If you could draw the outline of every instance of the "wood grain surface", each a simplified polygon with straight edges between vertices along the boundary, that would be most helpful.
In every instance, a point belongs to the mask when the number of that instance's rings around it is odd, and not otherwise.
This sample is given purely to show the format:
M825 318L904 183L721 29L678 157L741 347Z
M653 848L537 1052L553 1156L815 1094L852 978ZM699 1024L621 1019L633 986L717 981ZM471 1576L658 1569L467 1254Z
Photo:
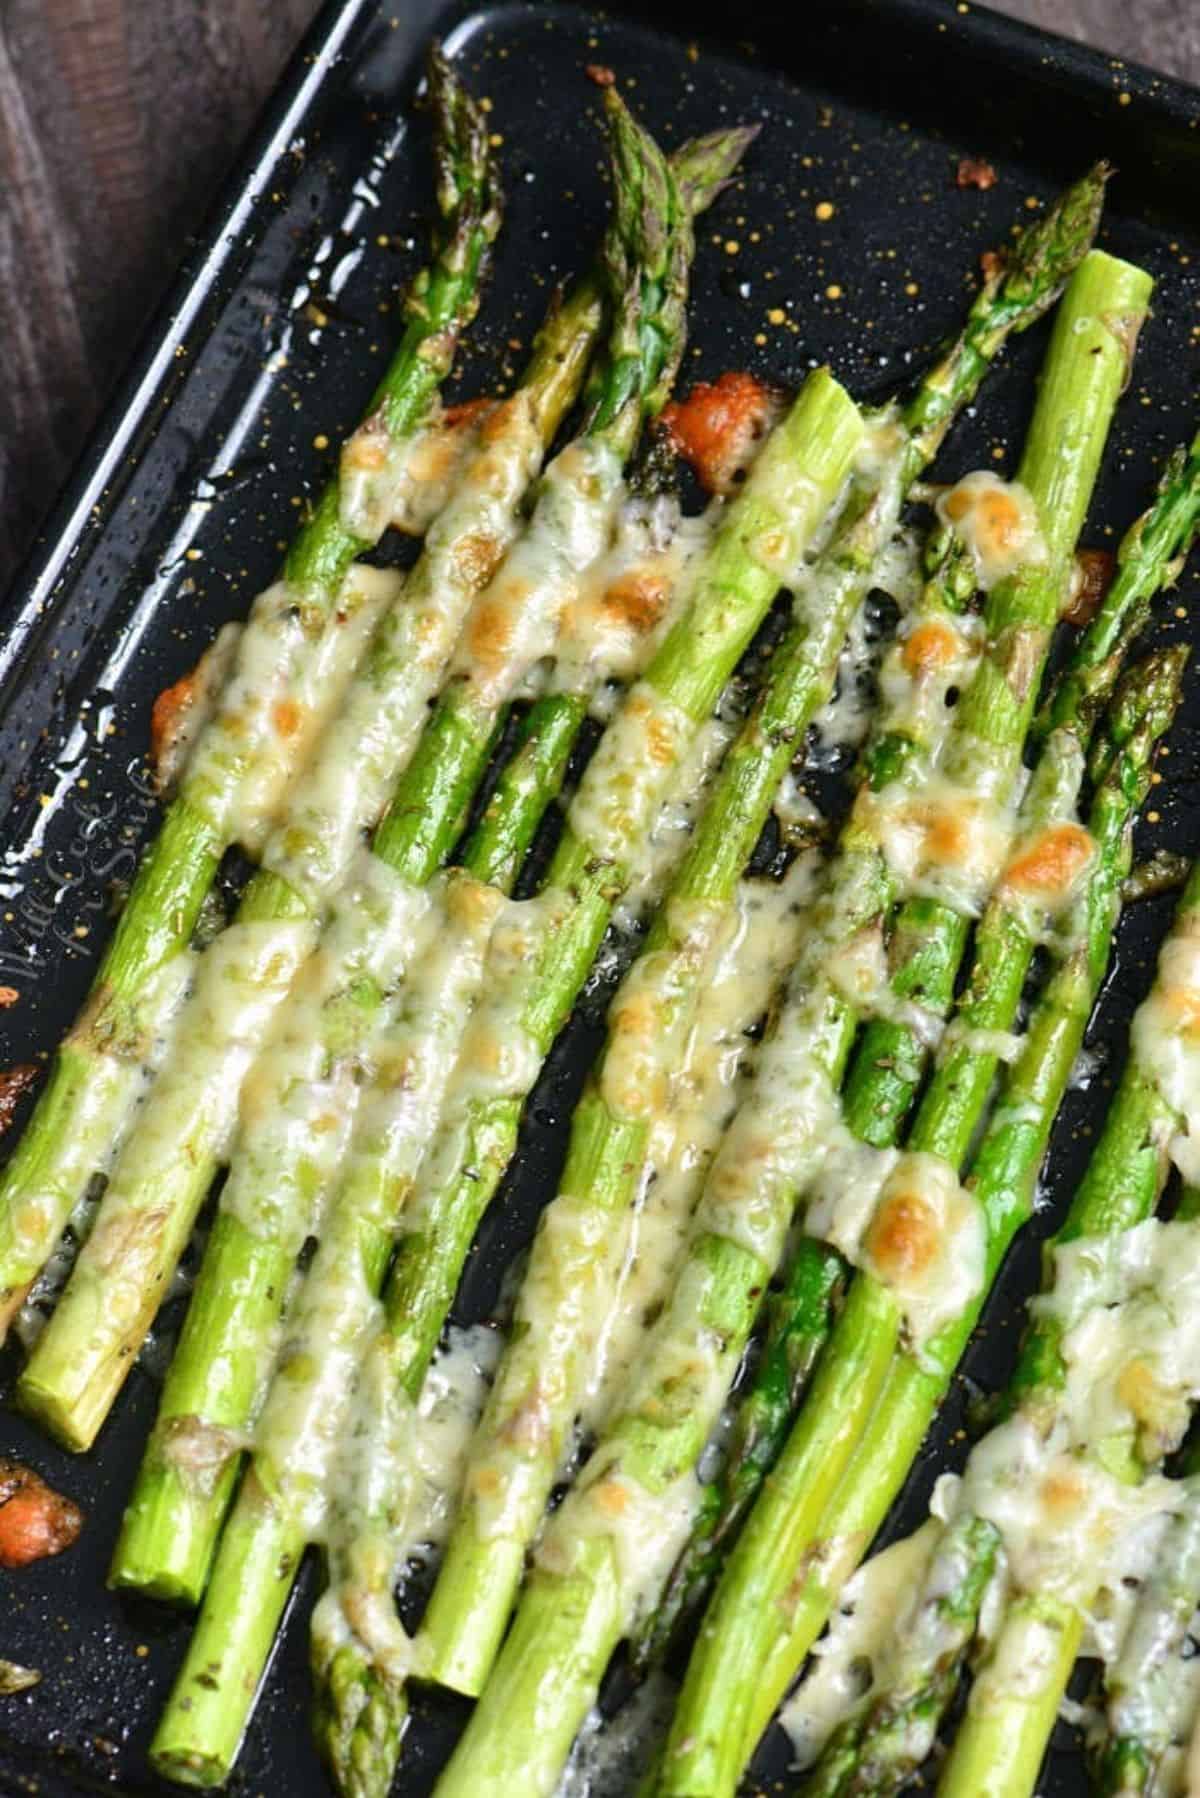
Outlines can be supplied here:
M63 478L264 100L319 0L0 0L0 315L4 321L0 390L0 593ZM999 0L1000 10L1200 83L1200 5L1197 0Z

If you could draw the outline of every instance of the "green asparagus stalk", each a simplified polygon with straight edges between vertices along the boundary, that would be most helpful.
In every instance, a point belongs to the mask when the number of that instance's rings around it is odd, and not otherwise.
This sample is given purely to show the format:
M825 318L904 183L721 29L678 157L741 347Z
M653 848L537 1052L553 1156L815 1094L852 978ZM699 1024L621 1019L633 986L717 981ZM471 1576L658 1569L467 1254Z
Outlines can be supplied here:
M801 1788L804 1798L894 1798L918 1771L932 1750L938 1726L954 1692L964 1656L974 1637L982 1598L995 1566L1001 1536L992 1522L969 1515L953 1517L941 1540L910 1619L904 1623L896 1649L887 1655L867 1710L836 1728L818 1763Z
M631 1662L639 1674L664 1660L684 1628L701 1611L733 1544L779 1454L829 1337L846 1285L847 1267L839 1253L808 1237L793 1256L780 1289L769 1296L763 1354L747 1393L738 1401L733 1426L718 1476L703 1491L688 1540L672 1569L661 1598L632 1645Z
M898 760L899 734L889 730L870 766L803 953L791 977L774 1033L765 1046L755 1086L723 1141L693 1221L689 1251L638 1378L550 1527L555 1564L536 1567L508 1644L442 1783L450 1794L480 1788L492 1776L501 1717L517 1753L538 1734L537 1790L548 1789L555 1754L565 1755L618 1639L633 1623L636 1597L624 1569L626 1531L648 1528L642 1507L671 1502L712 1429L785 1239L793 1202L815 1170L854 1030L855 1014L833 971L852 945L886 917L895 891L876 821L872 764ZM1099 381L1104 358L1076 321L1089 316L1097 271L1100 295L1140 273L1098 267L1093 253L1072 280L1054 337L1050 367L1031 435L1033 446L1059 440L1073 418L1087 417L1096 436L1074 461L1083 492L1058 492L1070 529L1085 504L1121 377L1112 368ZM996 705L994 663L1007 670L1026 617L1032 633L1046 610L1054 617L1054 597L1024 569L1011 582L1025 603L1001 586L987 607L987 645L954 716L944 761L963 730L979 765L1004 788L1028 711ZM837 1399L821 1410L820 1451L812 1456L809 1503L828 1495L856 1429L861 1430L895 1344L883 1318L891 1296L860 1287L867 1300L853 1321L857 1349L841 1365ZM560 1669L552 1711L544 1693L543 1631L549 1611L587 1613L590 1626L573 1647L569 1679ZM572 1529L606 1549L583 1571L571 1553ZM926 766L910 751L902 776L889 766L888 791L901 779L920 786ZM603 1516L618 1495L630 1520ZM674 1772L669 1757L659 1783Z
M1189 550L1200 512L1200 437L1187 450L1177 450L1164 470L1156 503L1134 524L1120 548L1116 578L1107 603L1089 629L1069 674L1060 681L1038 725L1041 734L1063 725L1086 734L1110 693L1127 646L1144 626L1151 598L1160 587L1170 585ZM877 1017L868 1024L847 1075L844 1102L848 1124L864 1140L881 1147L896 1139L926 1069L929 1049L904 1021ZM969 920L931 898L912 898L905 905L892 937L893 990L898 1000L918 998L923 1006L944 1016L954 996L956 975L966 949ZM984 992L1008 990L1002 974L999 986L993 968L979 967ZM977 1079L989 1081L992 1070L979 1068Z
M1140 1593L1127 1635L1105 1677L1105 1723L1102 1737L1092 1748L1095 1788L1107 1798L1151 1792L1163 1757L1174 1744L1180 1721L1190 1734L1191 1718L1179 1717L1178 1694L1184 1663L1183 1652L1200 1598L1200 1493L1193 1487L1185 1495L1153 1569ZM1185 1472L1193 1477L1200 1469L1194 1451L1188 1458Z
M1075 647L1038 722L1039 735L1049 732L1024 811L1033 848L1054 849L1056 820L1073 810L1084 755L1100 709L1109 697L1129 641L1143 628L1155 588L1170 585L1189 550L1200 518L1200 464L1195 443L1190 452L1176 451L1164 469L1155 503L1128 532L1119 551L1117 574L1100 610ZM992 899L976 932L969 983L956 1002L955 1030L945 1042L912 1133L912 1145L961 1163L982 1116L1000 1062L991 1042L1011 1032L1035 948L1024 913L1007 886ZM756 1452L744 1460L731 1454L726 1481L738 1491L728 1525L715 1526L721 1501L717 1487L706 1492L705 1507L680 1568L696 1555L693 1606L706 1596L724 1561L709 1551L710 1532L729 1545L759 1485L781 1452L794 1413L771 1408L772 1369L764 1365L764 1407L760 1414L757 1383L751 1385L744 1401L755 1413L774 1417L772 1435L754 1435ZM795 1261L797 1305L803 1305L815 1267L841 1263L834 1251L807 1238ZM882 1067L876 1071L885 1095L870 1132L877 1147L890 1147L905 1107L889 1104L886 1095L894 1070ZM823 1336L828 1324L820 1301L807 1323L799 1309L791 1324L806 1339ZM677 1569L664 1600L664 1610L678 1600L683 1573Z
M1150 656L1124 678L1104 721L1094 765L1097 782L1088 818L1098 855L1081 904L1079 941L1056 968L1032 1012L1022 1048L972 1162L969 1185L984 1213L988 1240L984 1291L916 1357L905 1353L894 1358L870 1422L832 1500L815 1522L803 1501L809 1460L803 1415L735 1549L705 1621L687 1682L695 1691L715 1692L718 1680L738 1679L750 1696L737 1740L722 1750L728 1781L735 1780L825 1621L831 1606L900 1489L977 1320L984 1296L1016 1231L1030 1214L1038 1171L1108 963L1121 902L1121 885L1130 865L1132 824L1149 788L1153 749L1175 715L1186 652L1170 651ZM811 1556L811 1572L788 1592L766 1630L757 1622L781 1590L779 1568L796 1565ZM817 1404L823 1377L819 1371L808 1410ZM817 1543L828 1544L828 1556L813 1554ZM735 1643L728 1658L719 1645Z
M569 833L550 877L565 888L564 869L579 866L582 890L555 894L553 907L540 901L536 924L562 946L565 922L575 913L571 961L580 955L581 930L593 932L597 906L608 909L620 885L627 858L687 741L694 736L775 593L779 572L758 558L801 555L845 477L863 433L858 413L824 370L811 378L789 415L765 448L701 562L687 603L593 759L580 791L625 800L637 788L637 805L612 819L603 862L593 862L593 850ZM224 1776L240 1738L257 1670L266 1656L303 1539L304 1524L264 1491L257 1461L225 1531L190 1657L155 1741L158 1763L200 1784ZM439 1326L410 1318L403 1307L388 1312L397 1330L397 1382L419 1386ZM390 1236L361 1226L374 1246L362 1262L365 1285L381 1285ZM665 722L668 734L652 737L653 750L673 749L668 764L651 762L652 780L642 784L643 722ZM206 1669L213 1641L221 1640L224 1677L212 1685ZM333 1223L344 1213L370 1217L370 1208L334 1205ZM378 1183L364 1156L357 1178ZM308 1283L317 1283L316 1263Z
M87 1445L107 1413L182 1248L232 1122L240 1083L237 1035L219 1015L213 1030L204 982L193 1013L205 1033L205 1062L193 1042L181 1040L178 1077L160 1083L55 1313L21 1381L21 1400L70 1443ZM555 460L527 533L476 603L464 631L466 645L484 666L499 637L505 645L498 658L509 681L523 673L522 646L507 653L514 605L527 586L529 611L580 571L570 566L573 554L590 562L604 546L595 531L608 525L608 506L595 488L611 490L643 411L678 358L682 329L681 297L691 246L690 224L677 207L677 186L659 157L662 179L646 191L628 114L614 94L611 103L619 201L605 259L621 302L615 311L610 353L602 360L590 391L591 434ZM482 772L498 712L508 695L493 681L486 706L435 709L374 836L374 855L409 883L426 879L455 840L474 780ZM311 860L327 861L329 842L304 820L293 832L307 843L282 850L286 879L273 867L258 877L243 904L240 922L285 912L274 998L267 992L270 972L257 962L240 981L266 1018L275 1015L299 963L313 945L316 922L302 902L325 882L312 879ZM122 1304L110 1305L114 1239L123 1248ZM165 1168L147 1153L147 1137L158 1128ZM123 1249L135 1229L141 1251L135 1262ZM189 1145L186 1160L176 1153L180 1138ZM354 967L348 973L364 980L371 970ZM96 1303L101 1281L107 1286L103 1305Z
M223 853L239 835L239 806L270 748L266 717L246 717L245 669L253 650L273 641L286 681L269 699L280 698L329 652L329 639L341 632L337 600L353 560L372 545L343 520L341 483L332 481L287 553L281 583L257 601L225 698L193 751L183 783L142 863L84 1010L58 1052L45 1090L0 1183L0 1339L97 1170L105 1170L144 1090L144 1068L172 994L168 973L186 947ZM484 116L436 48L431 54L430 83L434 102L439 213L432 264L417 276L409 293L405 333L369 406L366 425L375 444L395 453L425 420L476 310L502 206Z
M980 1678L949 1756L938 1790L950 1798L962 1798L981 1790L1002 1791L1016 1798L1033 1790L1048 1738L1082 1639L1084 1619L1081 1606L1054 1592L1021 1593L1007 1612L989 1664L1000 1665L1009 1647L1036 1626L1053 1633L1055 1648L1039 1669L1041 1676L1031 1690L1014 1690L1009 1680ZM1103 1130L1064 1222L1048 1252L1073 1240L1118 1234L1151 1217L1172 1169L1168 1144L1182 1122L1153 1065L1143 1059L1135 1020L1127 1063ZM1024 1342L1009 1396L1014 1408L1038 1421L1053 1414L1066 1382L1061 1321L1055 1312L1037 1314ZM1198 864L1185 887L1167 946L1200 934L1200 868ZM1170 1007L1170 978L1162 958L1152 1000L1161 995L1151 1028L1166 1031L1187 1029L1189 1014L1179 1018Z
M284 1093L276 1106L255 1107L282 1116L283 1140L265 1139L261 1127L234 1167L164 1395L144 1474L135 1489L113 1565L112 1581L190 1603L198 1600L237 1468L235 1445L248 1426L257 1382L253 1347L270 1339L297 1246L312 1228L313 1195L304 1191L312 1141L298 1135ZM557 788L587 704L587 693L576 693L563 705L539 700L528 717L523 742L469 846L463 862L480 880L510 886L543 809ZM674 268L670 295L658 295L653 281L629 279L626 249L614 230L605 255L618 293L612 344L601 369L628 398L605 429L630 437L642 407L662 378L664 308L675 314L691 238L682 229L683 269ZM456 818L440 817L420 800L439 780L420 748L375 839L374 854L410 886L425 882L453 843ZM691 191L703 201L726 175L748 137L738 132L703 141L704 159L694 173ZM641 382L629 390L626 345L639 337L636 319L648 281L651 290ZM648 242L642 212L623 222L652 275L668 245ZM295 1194L285 1217L257 1235L246 1227L246 1207L262 1211L269 1187L276 1214L286 1193ZM297 1022L304 1062L326 1071L332 1055L302 1017ZM354 1033L347 1033L343 1006L329 1018L336 1037L336 1058L353 1079ZM456 727L440 706L432 721L435 737L463 750L468 735L461 716ZM641 187L640 172L627 155L628 114L618 116L622 153L621 190ZM440 796L453 795L456 815L469 784L463 759L453 764ZM354 1012L362 1030L370 1030L378 1006L365 1003L362 973L354 983ZM212 1446L199 1481L186 1465L201 1439ZM604 382L592 382L592 414L610 406ZM670 195L644 196L644 211L658 216ZM233 1337L246 1347L232 1367L224 1346ZM399 982L403 959L395 957L391 986Z

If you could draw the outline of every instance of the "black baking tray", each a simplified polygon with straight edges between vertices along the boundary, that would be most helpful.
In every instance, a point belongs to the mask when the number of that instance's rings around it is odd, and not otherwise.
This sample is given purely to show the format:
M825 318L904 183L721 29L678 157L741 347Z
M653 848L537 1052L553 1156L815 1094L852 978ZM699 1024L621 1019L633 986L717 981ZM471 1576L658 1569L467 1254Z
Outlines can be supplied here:
M1160 286L1108 456L1088 538L1102 544L1143 504L1164 451L1192 432L1200 357L1200 93L971 8L938 0L812 0L738 10L699 0L602 13L537 1L476 8L455 0L345 0L320 14L216 212L8 602L0 658L0 977L22 996L0 1019L0 1067L48 1052L78 1007L104 940L107 891L128 874L155 818L144 762L149 701L272 576L280 547L370 391L397 326L396 293L422 254L431 182L426 131L412 109L426 40L437 32L493 107L510 197L493 279L456 382L468 394L509 380L556 280L576 270L600 231L604 207L595 99L583 65L611 64L636 108L669 143L724 121L763 121L742 181L701 229L686 379L743 365L788 384L826 358L860 398L886 393L959 318L979 253L1098 154L1117 164L1102 242L1150 266ZM0 1579L0 1655L43 1669L38 1689L0 1703L0 1788L10 1793L167 1792L147 1771L145 1744L186 1642L188 1620L105 1593L104 1574L122 1507L155 1406L160 1342L142 1359L92 1455L73 1460L6 1409L0 1439L86 1507L87 1529L68 1556ZM1036 1280L1036 1244L1069 1194L1120 1060L1123 1032L1170 908L1159 900L1126 917L1093 1040L1101 1061L1089 1088L1072 1092L1054 1137L1041 1216L1009 1267L968 1366L892 1527L916 1518L935 1472L961 1458L964 1408L1006 1374L1018 1302ZM460 1299L460 1317L486 1315L504 1261L529 1238L538 1207L552 1193L572 1097L597 1038L593 1014L570 1026L530 1107L518 1163L474 1251ZM295 1798L325 1791L307 1733L306 1572L232 1789ZM943 466L951 473L1017 453L1045 328L1019 341L953 438ZM1194 677L1140 844L1197 853L1200 701ZM421 1700L397 1789L427 1793L463 1713L460 1705ZM1042 1780L1046 1795L1083 1792L1079 1760L1064 1729ZM1157 637L1186 632L1200 584L1192 571L1163 608ZM1000 177L990 192L956 188L951 173L961 153L990 156ZM766 1745L753 1789L786 1790L783 1740Z

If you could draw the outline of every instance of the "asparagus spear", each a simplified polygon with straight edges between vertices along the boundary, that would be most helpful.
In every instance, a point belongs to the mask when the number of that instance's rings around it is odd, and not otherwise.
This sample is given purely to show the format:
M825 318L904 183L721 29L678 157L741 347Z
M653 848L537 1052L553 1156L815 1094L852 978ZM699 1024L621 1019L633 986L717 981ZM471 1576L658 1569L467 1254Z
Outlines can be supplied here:
M113 1566L112 1581L193 1602L198 1599L236 1470L234 1445L246 1428L256 1384L252 1346L269 1338L298 1245L313 1228L312 1133L299 1130L289 1096L291 1073L283 1067L283 1090L253 1108L268 1119L267 1133L257 1121L235 1164L162 1405L144 1476L134 1494ZM612 412L569 457L576 462L617 454L663 379L664 359L675 360L683 332L677 304L690 248L690 232L683 222L658 242L664 217L669 223L670 191L642 195L643 207L631 214L623 202L605 254L618 299L610 349L591 388L591 416ZM519 855L562 776L587 701L579 692L568 707L535 704L517 763L508 769L464 861L480 878L500 885L516 877ZM374 840L374 856L410 888L427 880L450 846L468 782L463 752L471 727L439 707L432 724L433 740L451 742L446 779L418 751ZM302 1014L292 1019L305 1074L295 1083L306 1096L316 1075L325 1085L331 1060L355 1081L356 1036L347 1030L344 998L323 1028L336 1034L336 1056ZM706 199L748 141L741 131L705 141L691 191ZM531 532L511 558L510 584L527 580L527 563L546 560L536 513ZM642 188L641 172L630 156L630 123L622 108L615 116L622 159L621 190ZM335 974L334 998L351 985L360 1032L370 1029L378 1006L365 1002L362 971L353 983ZM647 310L641 375L630 388L629 345L639 340L638 314ZM189 1468L199 1442L212 1447L200 1481ZM247 1347L232 1368L224 1346L232 1335ZM625 235L631 235L643 275L629 269ZM574 579L560 554L553 565L564 588ZM402 958L382 944L379 953L393 954L392 989L403 970ZM559 531L555 495L542 539ZM673 345L663 334L664 317L674 316ZM441 809L421 804L431 786ZM615 413L610 406L613 391L627 396ZM668 292L657 292L664 271L671 276ZM270 1228L246 1229L261 1214ZM323 1128L321 1145L335 1146Z
M791 412L764 450L701 563L679 618L622 708L583 780L581 792L626 802L601 838L605 859L570 831L551 871L561 890L538 901L511 955L510 987L528 964L530 941L563 945L565 923L573 919L572 960L579 955L583 931L591 935L598 906L610 907L644 823L671 780L671 767L694 736L771 600L779 580L774 557L802 554L845 476L861 438L862 424L850 400L823 370L810 379ZM305 1526L251 1474L226 1529L193 1647L156 1740L158 1762L198 1782L222 1777L236 1749L252 1689L287 1592ZM389 1314L399 1327L397 1381L418 1386L439 1327L410 1330L402 1308ZM487 1060L504 1068L515 1033L490 1022L483 1030ZM386 1263L387 1236L367 1255L363 1281L378 1290ZM365 1151L353 1179L379 1185L375 1158ZM226 1679L209 1681L210 1642L219 1640ZM581 892L565 888L564 871L582 865ZM331 1220L340 1230L342 1213L372 1215L348 1203L334 1206ZM488 1004L494 1006L506 983L497 977ZM648 726L653 757L644 764ZM315 1264L308 1284L320 1291ZM289 1461L281 1452L273 1457L276 1468ZM301 1361L292 1376L299 1381L306 1370Z
M854 1008L837 981L837 964L887 914L894 891L870 775L844 832L840 851L750 1095L724 1140L694 1218L688 1254L644 1362L614 1423L603 1433L576 1489L555 1515L547 1539L558 1565L536 1569L507 1649L444 1779L449 1792L467 1791L505 1774L494 1744L502 1715L516 1754L539 1734L535 1790L549 1789L556 1754L565 1754L617 1640L633 1622L634 1590L625 1567L630 1533L652 1528L654 1502L670 1510L719 1411L785 1237L794 1197L807 1183L835 1129L836 1089L854 1032ZM1092 254L1073 279L1060 316L1025 467L1030 475L1040 468L1043 446L1071 433L1071 420L1089 418L1071 461L1082 487L1057 489L1056 531L1072 531L1086 501L1120 380L1093 331L1076 327L1100 298L1136 294L1146 278ZM1033 707L996 703L993 657L1004 667L1054 604L1054 590L1024 569L988 600L988 646L952 719L950 744L962 733L974 752L979 790L1003 790L1012 777L1013 741ZM825 1415L824 1452L814 1469L813 1491L834 1473L856 1420L859 1428L892 1349L886 1331L872 1321L857 1322L862 1348ZM559 1645L542 1632L550 1611L588 1619L572 1650L569 1677L560 1671L552 1712L542 1689L546 1652ZM887 793L922 784L930 772L917 753L903 757L899 733L887 731L874 762L888 767ZM595 1556L571 1558L572 1531L597 1539ZM1063 552L1051 531L1047 578L1057 575Z
M252 925L285 912L285 922L251 936L249 967L226 966L222 950L243 945L228 934L185 1022L174 1072L161 1081L113 1182L92 1235L21 1381L21 1400L75 1446L90 1442L113 1400L189 1232L207 1183L231 1134L242 1076L239 1036L248 1036L247 1019L223 1006L218 982L232 981L260 1036L315 941L317 904L344 864L338 845L351 854L356 834L353 807L344 805L348 777L361 789L370 752L356 742L352 752L308 779L283 833L284 843L244 900L239 923ZM592 388L592 433L558 458L549 472L528 533L475 603L464 638L493 675L489 704L465 727L466 710L435 712L374 836L374 855L409 882L426 877L452 843L509 684L524 670L522 640L509 650L514 611L528 588L528 612L579 573L572 558L590 561L603 546L620 459L664 373L663 353L681 336L680 283L690 254L691 230L676 205L677 189L669 172L646 193L636 155L622 148L634 128L611 89L620 200L607 252L611 278L625 299L614 321L613 342ZM394 771L425 712L423 692L398 705L371 727L388 743L388 773ZM436 678L443 659L418 629L410 648ZM412 666L396 665L391 643L385 653L396 681L415 688ZM468 558L477 566L481 556L478 520ZM120 1259L120 1304L112 1304L115 1259ZM444 613L445 593L433 602Z
M805 1798L892 1798L920 1768L933 1747L937 1727L954 1691L964 1655L974 1637L981 1601L995 1566L1001 1535L992 1522L969 1515L953 1517L940 1541L911 1618L904 1623L897 1647L889 1656L867 1710L839 1726L802 1789Z
M1025 807L1031 838L1022 858L1030 866L1054 849L1057 819L1073 809L1081 771L1080 763L1130 641L1144 625L1155 589L1171 584L1190 549L1200 515L1200 440L1169 458L1154 503L1128 531L1119 551L1117 574L1100 610L1076 645L1040 717L1038 734L1049 733ZM946 1040L911 1134L911 1146L961 1164L982 1117L999 1064L1000 1039L1010 1034L1035 949L1018 889L1005 885L991 902L976 932L969 983L957 1001L954 1029ZM673 1626L668 1613L684 1603L683 1581L691 1581L692 1603L698 1605L715 1581L725 1557L713 1551L723 1541L726 1552L763 1478L777 1459L798 1406L774 1408L768 1395L772 1374L769 1361L764 1365L765 1403L759 1407L757 1384L752 1384L744 1401L755 1414L773 1418L770 1434L755 1434L753 1456L731 1453L723 1483L730 1489L728 1502L717 1487L709 1489L693 1535L664 1597L662 1619L651 1620L650 1639ZM816 1309L806 1318L802 1310L818 1268L841 1264L834 1250L806 1238L794 1261L797 1309L790 1325L805 1339L822 1338L828 1328L818 1285ZM904 1108L886 1105L871 1134L876 1147L890 1147ZM886 1088L890 1071L878 1070Z
M40 1100L0 1183L0 1339L97 1169L104 1169L144 1090L143 1067L178 988L169 976L187 945L222 855L250 821L246 797L276 763L290 765L271 722L272 709L313 677L328 680L355 636L339 613L338 598L353 560L371 545L342 517L342 482L332 481L287 553L280 583L256 601L225 696L192 753L182 786L141 866L83 1012L61 1047ZM431 53L430 84L435 112L439 218L432 265L417 276L410 291L405 332L352 446L369 438L381 457L403 445L426 417L474 313L500 217L500 190L484 117L436 47ZM275 678L256 687L251 671L268 655Z
M1200 1600L1200 1493L1193 1484L1184 1496L1177 1516L1172 1520L1154 1568L1140 1592L1130 1625L1116 1658L1105 1672L1105 1717L1103 1733L1091 1749L1096 1790L1109 1798L1152 1791L1163 1758L1175 1744L1180 1723L1185 1736L1190 1733L1192 1718L1179 1715L1179 1687L1184 1683L1194 1702L1194 1682L1185 1678L1183 1652ZM1184 1472L1193 1477L1200 1469L1200 1464L1194 1451L1188 1457Z
M846 1285L847 1265L836 1251L812 1238L805 1238L790 1262L782 1286L767 1299L767 1321L761 1361L746 1393L738 1400L733 1426L718 1477L704 1488L688 1539L673 1567L661 1598L632 1644L631 1663L639 1673L664 1660L686 1624L698 1615L750 1510L785 1441L790 1424L804 1398L832 1328Z
M1173 565L1186 555L1195 530L1200 478L1200 439L1196 439L1189 452L1177 451L1164 470L1157 504L1135 524L1122 546L1115 586L1118 603L1103 608L1104 629L1088 631L1088 652L1058 686L1039 728L1045 732L1062 723L1087 725L1106 701L1127 643L1142 629L1153 592L1173 579ZM928 1060L928 1047L901 1019L877 1018L869 1023L848 1072L844 1098L847 1121L862 1139L881 1147L894 1140L914 1098ZM953 998L956 974L965 953L969 921L935 899L916 897L906 902L892 938L893 990L898 1000L915 998L944 1015Z
M1142 1589L1116 1659L1105 1669L1105 1724L1088 1746L1097 1790L1108 1798L1154 1790L1163 1759L1179 1741L1186 1743L1194 1724L1195 1688L1184 1650L1200 1599L1200 1494L1189 1488L1172 1522L1154 1568ZM1190 1184L1184 1188L1174 1215L1178 1221L1200 1218L1200 1188ZM1200 1450L1194 1442L1184 1457L1181 1473L1192 1482L1200 1470Z
M804 1505L809 1436L802 1416L729 1562L704 1624L686 1683L700 1699L717 1693L731 1679L750 1695L736 1738L722 1752L731 1780L752 1751L828 1615L829 1607L875 1533L909 1470L979 1315L983 1292L916 1357L905 1353L894 1358L867 1430L856 1442L854 1457L823 1514L814 1521ZM1083 897L1079 940L1055 970L1032 1012L1023 1046L975 1155L969 1184L988 1225L985 1293L1014 1235L1030 1213L1038 1170L1109 959L1124 877L1130 865L1132 823L1149 787L1153 749L1175 714L1186 651L1150 655L1124 678L1110 707L1093 761L1097 783L1088 818L1098 855ZM760 1621L780 1587L781 1571L811 1555L811 1570L788 1594L764 1631ZM809 1410L821 1399L822 1369L815 1383Z
M950 1753L938 1790L950 1798L992 1789L1019 1796L1033 1790L1045 1747L1083 1636L1083 1609L1071 1595L1054 1591L1021 1592L1008 1609L988 1665L1003 1667L1012 1644L1026 1639L1036 1628L1050 1646L1027 1690L1018 1691L1004 1675L981 1678ZM1181 1123L1171 1092L1165 1090L1154 1059L1147 1061L1135 1018L1129 1057L1099 1141L1053 1246L1123 1232L1151 1216L1171 1171L1170 1141ZM1066 1383L1062 1320L1056 1312L1041 1311L1027 1334L1009 1395L1016 1410L1036 1423L1052 1415ZM1171 949L1200 935L1200 864L1190 876L1160 960L1155 988L1142 1013L1154 1012L1148 1028L1155 1033L1187 1030L1189 1013L1181 1017L1171 1004Z

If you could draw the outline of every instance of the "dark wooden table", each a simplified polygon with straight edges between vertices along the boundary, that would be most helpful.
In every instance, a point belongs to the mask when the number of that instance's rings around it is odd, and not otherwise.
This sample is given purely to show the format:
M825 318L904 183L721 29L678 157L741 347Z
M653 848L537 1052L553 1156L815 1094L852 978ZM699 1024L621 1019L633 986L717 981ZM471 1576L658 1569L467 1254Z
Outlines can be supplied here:
M0 0L0 317L4 318L0 389L0 593L57 488L282 65L317 7L315 0ZM1200 7L1195 0L992 0L1004 11L1200 83Z

